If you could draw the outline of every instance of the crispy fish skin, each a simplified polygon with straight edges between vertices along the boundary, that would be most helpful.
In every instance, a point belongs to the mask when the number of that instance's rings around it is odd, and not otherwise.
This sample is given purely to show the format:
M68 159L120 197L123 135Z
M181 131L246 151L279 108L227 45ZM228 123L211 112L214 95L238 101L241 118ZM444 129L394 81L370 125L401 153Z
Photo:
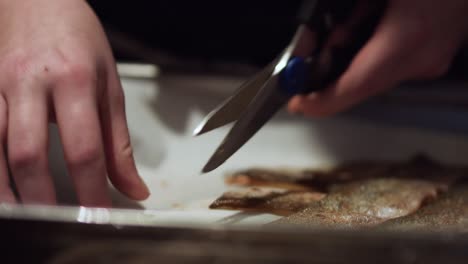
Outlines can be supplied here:
M423 155L416 155L407 162L389 162L383 161L375 162L371 161L349 162L331 170L305 169L301 170L287 169L265 169L259 168L241 171L232 174L226 177L226 184L230 185L254 187L276 187L291 190L327 190L330 185L374 178L410 178L425 179L447 183L452 182L467 172L467 168L443 166Z
M219 198L210 205L210 209L220 209L239 210L261 212L266 212L284 216L297 212L309 206L313 203L323 198L325 194L316 192L304 191L300 191L280 190L268 188L250 188L245 190L226 192Z
M349 163L332 170L304 169L300 170L294 169L270 169L256 168L237 172L226 177L226 184L230 185L245 186L251 187L255 186L262 187L276 187L291 190L311 190L323 189L328 185L334 183L347 182L352 180L356 180L370 178L378 175L382 175L389 170L389 164L382 162L360 162L358 163Z
M313 184L311 184L316 177L323 172L318 171L302 170L288 170L284 169L278 170L263 169L259 168L257 169L251 169L243 171L240 171L226 177L225 184L232 185L254 187L270 187L281 188L291 190L308 190L313 188Z
M468 184L464 184L455 187L435 201L425 206L416 212L407 216L396 219L390 220L378 227L379 229L390 230L404 230L425 229L429 229L433 231L442 230L454 230L468 232Z
M282 181L267 180L261 179L263 175L267 176L278 175L287 175L281 173L270 171L263 170L259 169L255 169L228 176L225 181L228 185L244 186L251 187L267 187L280 188L293 191L305 191L315 189L310 186L292 182Z
M332 188L330 193L323 199L300 212L281 219L272 223L274 225L297 225L306 227L355 228L377 225L387 220L408 215L416 211L427 201L435 198L439 192L445 188L442 184L422 180L410 179L380 178L378 179L371 179L345 184L336 185Z
M308 227L356 228L377 226L391 219L401 218L405 219L429 201L434 200L441 192L445 192L462 176L467 174L468 168L459 166L444 166L422 155L418 155L406 162L380 162L364 161L347 163L330 170L285 170L257 169L245 170L229 176L226 180L227 184L248 187L256 186L281 188L284 192L278 193L272 192L262 195L253 195L255 191L232 194L226 194L213 203L211 208L254 211L271 213L288 216L271 224L274 225L298 225ZM449 215L451 220L462 218L465 214L458 214L440 206L436 209L446 213L435 216L431 214L430 218L438 223L449 223L445 216ZM320 192L323 199L304 199L307 192L314 193ZM420 219L411 221L424 221Z

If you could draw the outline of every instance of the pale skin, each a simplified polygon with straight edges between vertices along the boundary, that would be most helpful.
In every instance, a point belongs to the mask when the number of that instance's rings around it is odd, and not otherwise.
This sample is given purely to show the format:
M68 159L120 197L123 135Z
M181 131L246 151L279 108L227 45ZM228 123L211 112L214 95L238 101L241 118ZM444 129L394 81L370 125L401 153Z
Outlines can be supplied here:
M0 135L7 154L0 153L0 202L17 202L9 186L7 167L8 163L22 202L32 204L57 204L47 159L48 133L48 122L55 121L58 125L66 162L80 203L85 206L110 207L111 203L107 185L107 176L118 190L135 200L141 200L149 197L149 191L139 176L134 163L124 109L124 95L117 74L113 57L101 26L94 13L83 0L48 0L44 1L30 0L0 0L0 72Z
M149 190L138 175L132 153L124 107L124 96L110 48L98 19L84 0L0 0L0 82L0 138L6 153L0 152L0 202L20 202L32 204L57 204L47 159L48 133L48 122L54 122L58 124L66 162L81 205L105 207L111 206L107 185L108 178L118 190L134 200L143 200L149 196ZM401 81L434 78L444 73L468 34L468 0L390 0L390 4L374 35L357 55L350 66L337 82L323 92L318 94L293 98L288 106L290 111L303 113L312 116L327 116L346 109L372 96L390 89ZM7 164L11 170L13 180L18 189L20 200L16 199L10 187Z
M372 96L382 93L394 87L402 81L415 80L425 80L439 77L447 71L455 54L468 37L468 1L464 0L389 0L387 8L374 34L355 57L350 66L338 80L323 92L304 96L298 96L292 99L288 106L289 111L296 113L301 113L307 116L318 117L329 116L349 108Z

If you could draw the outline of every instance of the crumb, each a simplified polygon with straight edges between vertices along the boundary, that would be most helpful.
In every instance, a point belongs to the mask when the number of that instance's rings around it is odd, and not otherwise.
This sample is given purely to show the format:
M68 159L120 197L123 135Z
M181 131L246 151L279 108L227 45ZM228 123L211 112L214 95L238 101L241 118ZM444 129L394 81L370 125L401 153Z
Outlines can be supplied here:
M171 207L175 209L182 208L183 208L183 205L179 203L173 203L172 202Z
M161 189L162 188L167 188L168 186L168 185L167 181L163 180L160 182Z

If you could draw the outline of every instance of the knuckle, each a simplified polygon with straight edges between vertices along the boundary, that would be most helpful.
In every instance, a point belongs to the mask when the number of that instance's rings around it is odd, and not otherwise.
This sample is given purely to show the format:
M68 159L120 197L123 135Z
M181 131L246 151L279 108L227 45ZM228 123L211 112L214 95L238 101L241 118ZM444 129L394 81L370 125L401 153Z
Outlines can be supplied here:
M397 37L393 41L397 43L393 43L396 49L400 51L404 55L409 55L413 54L417 51L421 50L422 43L427 43L431 37L432 31L427 25L420 21L416 20L411 23L408 23L404 28L400 28L400 32L396 33Z
M10 165L15 168L28 167L34 165L41 161L46 154L44 148L41 147L40 144L35 144L31 143L31 144L22 143L20 144L16 144L14 147L10 148L9 155Z
M88 87L92 84L96 82L97 78L96 72L92 66L88 63L72 62L63 62L61 69L57 73L56 77L60 83L72 83L76 86L81 87Z
M431 65L426 71L424 75L425 78L438 78L443 76L449 70L450 64L448 63L442 63L435 65Z
M85 87L89 86L97 80L97 71L91 62L84 55L81 59L76 55L72 57L67 57L57 50L48 51L40 54L19 50L17 50L3 57L0 65L9 83L18 83L24 80L36 80L44 82L74 84Z
M73 151L69 151L67 159L71 167L75 168L78 167L90 166L90 165L95 163L100 162L103 157L103 154L100 148L95 144L81 144L83 145L73 148Z
M409 20L401 21L400 23L401 33L408 38L414 40L420 40L420 41L425 39L430 35L432 34L433 30L431 26L430 20L422 16L416 16L414 17L407 19Z
M34 62L31 58L24 54L20 52L15 52L5 57L2 63L3 68L6 77L10 83L17 83L26 78L26 76L30 76L33 72L34 66Z
M447 56L434 55L433 53L428 54L423 52L420 57L422 57L418 61L419 67L415 67L419 69L416 75L417 78L422 79L435 79L441 77L448 72L451 65L451 57Z

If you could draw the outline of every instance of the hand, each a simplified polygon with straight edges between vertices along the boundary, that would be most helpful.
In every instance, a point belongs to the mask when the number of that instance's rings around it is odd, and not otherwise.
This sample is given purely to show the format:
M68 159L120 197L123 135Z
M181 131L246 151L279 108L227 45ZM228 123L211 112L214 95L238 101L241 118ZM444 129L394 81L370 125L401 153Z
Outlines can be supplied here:
M431 79L442 76L448 69L455 54L466 39L468 31L468 1L464 0L389 0L387 9L374 34L356 56L344 74L330 87L321 93L311 94L307 96L298 96L292 99L288 105L290 112L300 112L310 116L327 116L346 109L360 102L369 97L383 92L390 89L403 81Z
M72 178L80 204L86 206L106 207L112 205L108 193L107 174L115 187L129 197L135 199L144 199L149 195L149 191L137 173L133 158L124 109L124 97L112 54L99 21L84 0L24 0L18 1L0 0L0 73L0 138L7 150L7 155L0 151L0 202L17 202L10 187L7 169L8 164L21 201L25 203L56 204L56 198L47 160L48 144L48 122L57 121L69 173Z

